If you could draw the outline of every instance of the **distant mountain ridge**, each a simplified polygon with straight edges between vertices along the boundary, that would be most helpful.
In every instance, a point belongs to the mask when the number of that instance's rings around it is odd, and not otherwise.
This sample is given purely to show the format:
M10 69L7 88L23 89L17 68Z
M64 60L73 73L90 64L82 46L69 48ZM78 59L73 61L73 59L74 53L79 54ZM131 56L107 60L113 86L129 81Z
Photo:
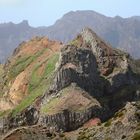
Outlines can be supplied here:
M7 23L0 24L0 60L1 62L5 62L5 61L15 48L23 41L29 40L30 39L34 36L47 36L51 39L53 39L61 41L65 43L74 38L75 35L83 29L81 28L88 27L92 29L96 32L105 40L115 47L120 48L128 52L135 58L140 58L139 53L140 55L140 16L135 16L128 18L123 18L118 16L114 17L108 17L93 11L74 11L76 12L71 11L63 16L62 18L56 21L54 25L47 27L44 26L35 28L30 26L26 20L25 20L18 24L15 24L11 22Z
M2 62L6 60L7 58L12 52L22 41L27 40L31 37L33 36L34 28L33 28L28 25L28 21L22 21L21 23L17 24L12 23L12 22L0 24L0 61Z
M139 43L140 39L140 18L138 15L136 18L136 16L128 18L124 18L117 16L113 18L102 15L92 11L77 11L75 12L70 12L66 14L52 26L48 28L48 34L50 38L62 40L66 42L73 38L83 27L87 26L94 30L96 32L105 40L110 43L111 43L112 46L117 47L129 52L133 57L138 58L140 53L139 49L140 47Z

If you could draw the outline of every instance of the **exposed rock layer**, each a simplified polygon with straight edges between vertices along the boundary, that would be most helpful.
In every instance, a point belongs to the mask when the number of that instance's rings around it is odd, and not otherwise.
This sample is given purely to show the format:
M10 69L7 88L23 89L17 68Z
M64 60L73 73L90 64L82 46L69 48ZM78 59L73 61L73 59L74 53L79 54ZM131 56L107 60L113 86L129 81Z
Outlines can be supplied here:
M20 105L19 101L14 104L17 104L24 109L19 112L19 107L12 111L7 117L0 119L0 124L1 132L6 132L11 129L21 126L40 125L47 127L51 130L60 132L61 131L69 131L74 130L80 127L85 123L91 119L97 118L103 122L107 120L114 115L114 113L124 106L129 101L136 101L140 99L140 77L139 68L134 61L128 54L113 48L107 44L101 39L90 29L86 28L72 41L69 44L65 45L60 49L55 48L55 46L60 47L62 46L60 43L46 41L43 39L38 39L38 43L35 48L30 45L31 51L25 43L26 49L24 49L24 45L20 48L24 50L23 54L21 50L16 50L15 54L18 59L18 56L24 54L27 50L30 55L33 51L34 53L33 61L36 57L36 60L31 63L26 70L27 71L34 66L36 61L40 64L32 70L36 72L32 77L27 77L28 81L32 78L32 82L29 83L29 88L32 92L25 98L24 97ZM24 99L28 104L28 97L30 100L32 96L37 95L29 106L23 107ZM16 98L11 98L11 96L14 92L13 88L7 92L5 97L9 97L9 100ZM38 55L37 51L40 45L44 44L44 50ZM41 77L36 77L38 73L40 75L44 68L45 75ZM9 73L10 68L12 60L7 66L7 72ZM40 87L46 89L38 95L39 89ZM21 74L23 70L13 77L14 80ZM48 55L46 62L41 60ZM10 86L13 82L13 80L9 82ZM44 67L45 64L48 67ZM35 71L39 68L37 72ZM59 60L58 57L58 53L59 55ZM41 64L39 62L43 62ZM30 97L29 95L33 95Z

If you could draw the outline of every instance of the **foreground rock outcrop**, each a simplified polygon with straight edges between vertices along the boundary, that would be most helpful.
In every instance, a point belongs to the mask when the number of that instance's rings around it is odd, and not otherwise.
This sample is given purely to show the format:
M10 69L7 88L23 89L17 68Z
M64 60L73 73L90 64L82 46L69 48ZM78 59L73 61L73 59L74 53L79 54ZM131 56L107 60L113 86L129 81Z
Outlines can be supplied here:
M128 102L125 107L118 111L111 119L104 123L98 126L94 127L87 128L81 129L79 131L77 137L78 140L85 139L89 140L92 139L105 140L107 139L112 140L123 140L121 139L130 140L139 140L140 138L140 126L139 128L140 120L140 116L139 112L140 112L139 108L139 104L138 102L134 102L132 103Z
M97 124L101 123L102 129L103 131L98 132L98 127L95 128L96 133L95 138L99 139L105 139L107 133L111 139L115 139L116 134L121 133L123 134L125 138L130 137L125 133L136 131L132 126L131 119L129 122L129 116L135 122L135 129L139 123L139 119L136 118L139 108L136 107L140 98L140 68L137 62L130 57L129 54L113 48L101 39L90 29L86 28L72 41L66 45L56 42L43 39L38 39L32 42L26 43L16 50L14 55L10 62L5 65L5 75L3 76L4 82L9 86L3 86L2 89L5 92L0 101L4 101L8 104L12 104L11 108L3 109L0 121L0 132L5 133L13 129L18 128L7 136L4 139L18 135L20 130L24 133L23 128L19 129L18 127L24 126L27 131L34 131L30 134L39 135L34 130L39 127L41 131L44 127L46 131L40 138L41 139L48 137L42 136L50 133L51 137L47 139L52 139L52 135L59 136L57 135L63 132L69 132L78 129L79 127L92 126L92 123ZM115 113L123 107L127 109L124 120L118 120L122 123L127 123L128 127L120 126L121 129L115 127L115 120L111 121L114 123L107 122L110 126L108 131L115 131L111 134L106 132L104 123L114 116ZM75 138L80 139L84 136L82 133L86 133L87 136L89 131L92 134L92 130L87 129L88 132L82 131L81 134L74 134ZM28 50L30 56L33 52L33 56L28 57L18 61L16 60L23 55ZM19 68L18 72L14 71L14 67ZM38 52L41 46L42 52ZM88 138L94 138L94 135L90 136ZM116 137L116 140L123 136ZM67 134L63 134L67 139ZM21 135L19 139L24 139ZM127 102L131 102L128 105ZM119 129L118 133L117 133L117 129ZM103 135L99 137L98 135ZM58 134L54 133L58 132Z

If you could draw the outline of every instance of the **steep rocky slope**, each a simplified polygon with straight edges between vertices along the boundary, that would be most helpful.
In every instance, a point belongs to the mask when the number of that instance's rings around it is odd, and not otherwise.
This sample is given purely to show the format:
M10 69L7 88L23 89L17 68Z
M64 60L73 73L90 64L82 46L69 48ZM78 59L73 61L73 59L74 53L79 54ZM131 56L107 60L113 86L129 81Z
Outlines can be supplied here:
M39 27L35 28L30 26L26 20L25 20L18 24L15 24L11 22L7 23L0 24L0 62L4 62L17 46L23 41L31 39L34 36L46 36L46 35L51 39L53 39L58 40L63 42L67 42L73 39L77 33L81 31L83 29L81 28L89 27L97 32L103 39L107 41L114 47L120 48L130 53L133 57L138 58L139 58L140 51L140 47L139 43L140 39L140 17L123 18L118 16L114 17L108 17L93 11L72 11L70 12L65 14L63 17L56 21L57 22L53 25L48 27Z
M107 140L123 140L121 139L128 140L139 140L140 138L140 114L139 114L140 112L139 107L140 107L138 103L132 103L128 102L125 107L117 112L111 119L106 122L95 127L89 127L91 128L86 127L78 130L79 131L77 137L78 140L84 139L88 140L92 139Z
M117 140L121 138L126 139L131 139L132 134L137 133L139 122L139 106L138 102L140 99L140 70L139 63L132 59L130 55L117 49L112 48L109 44L105 43L100 37L89 28L85 28L77 37L66 45L58 42L48 40L47 38L35 38L28 42L21 44L19 48L15 50L14 54L9 61L4 67L5 72L3 74L1 85L2 96L0 99L0 107L1 111L0 116L0 134L6 134L3 138L4 140L23 139L50 139L108 139ZM117 128L116 125L118 121L122 123ZM70 132L74 130L78 131Z
M58 60L58 53L60 49L61 45L59 42L51 41L46 38L33 38L32 40L26 43L26 42L20 45L18 49L16 49L12 57L11 58L4 67L5 72L4 72L2 76L1 87L1 93L3 97L0 101L1 102L0 107L1 112L8 109L12 110L15 106L19 105L17 108L18 111L25 106L28 106L33 100L44 92L45 92L47 88L46 85L44 87L44 82L45 84L47 79L47 81L49 86L49 78L51 78L53 70L55 69L55 64ZM22 102L20 102L24 99L26 99ZM28 96L27 98L25 97Z

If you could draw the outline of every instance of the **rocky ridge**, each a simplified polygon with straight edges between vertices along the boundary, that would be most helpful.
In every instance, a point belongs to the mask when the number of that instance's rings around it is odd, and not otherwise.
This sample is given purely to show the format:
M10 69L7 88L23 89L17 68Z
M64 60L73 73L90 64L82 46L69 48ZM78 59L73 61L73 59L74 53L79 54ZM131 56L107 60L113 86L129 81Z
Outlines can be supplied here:
M120 109L124 107L128 112L129 116L133 118L136 121L135 128L140 121L133 116L139 110L136 106L140 98L140 80L139 67L135 61L126 53L112 47L101 39L89 28L85 28L77 37L66 45L48 40L41 38L34 42L30 42L25 44L15 51L14 55L10 62L6 64L5 68L7 73L4 77L7 83L9 82L11 86L2 88L8 91L1 99L2 101L6 97L6 101L11 100L12 106L11 111L7 113L7 117L2 116L0 126L1 134L17 127L26 126L28 130L33 131L27 126L33 127L32 125L42 126L49 131L58 132L68 132L79 128L92 119L99 119L102 127L106 121L107 121ZM12 77L9 81L7 77L12 66L17 66L21 63L25 62L29 59L25 58L15 65L16 58L24 54L27 50L31 54L34 52L35 57L28 65L22 64L22 66L26 66ZM14 92L15 87L12 87L17 80L19 84L26 76L27 82L30 86L23 92ZM46 71L42 78L36 76L36 70L44 64L46 67ZM98 126L95 130L97 134L96 139L105 139L106 130L103 126L103 131L98 132ZM17 130L4 138L6 139L19 133L20 129ZM124 130L124 136L129 137L125 134L129 131L124 126L124 129L120 129L119 133ZM16 100L18 98L11 98L11 94L18 96L20 94L23 98ZM42 91L38 90L39 87L35 88L41 82L44 90ZM29 69L34 72L31 80L29 74ZM112 139L115 138L116 132L111 134L108 134ZM36 62L42 63L36 68L33 67ZM84 132L88 135L87 131L82 131L80 135L76 137L82 137ZM40 54L36 53L39 50L41 45L43 50ZM49 55L50 56L45 63L43 59ZM128 102L135 102L135 106L127 103ZM22 74L23 77L20 82L18 79ZM52 57L57 53L59 57ZM37 95L32 99L35 93L37 90ZM7 108L1 113L5 114ZM127 112L124 117L128 119ZM110 130L115 127L112 124ZM131 124L126 122L131 128ZM30 104L26 101L31 100ZM94 132L87 129L90 133ZM45 54L44 48L47 50ZM132 110L128 110L130 106ZM95 138L93 134L91 138ZM98 137L98 135L102 135L102 137ZM26 95L25 91L28 91ZM28 49L30 44L30 49ZM46 43L46 45L42 44Z

